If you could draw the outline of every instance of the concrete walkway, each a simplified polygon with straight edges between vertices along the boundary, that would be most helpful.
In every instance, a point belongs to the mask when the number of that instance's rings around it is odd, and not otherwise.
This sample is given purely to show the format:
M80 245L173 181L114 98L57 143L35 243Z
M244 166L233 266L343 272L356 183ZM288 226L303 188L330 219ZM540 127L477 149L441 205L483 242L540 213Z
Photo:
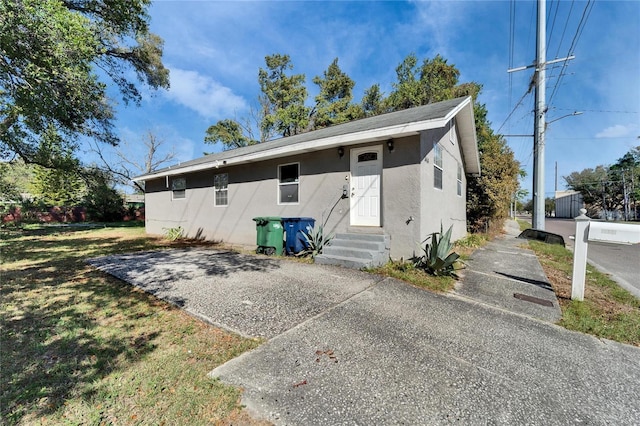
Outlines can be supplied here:
M520 233L519 226L516 221L508 220L505 227L505 233L473 253L471 258L467 263L463 279L456 286L455 293L461 296L512 312L551 322L557 322L561 317L561 310L556 296L536 256L532 251L525 248L527 244L526 240L516 238Z
M242 334L269 338L265 344L211 371L212 376L244 389L242 401L255 417L286 425L347 424L546 424L640 424L640 348L619 344L568 331L551 323L557 315L557 301L548 294L546 278L534 266L538 261L519 245L524 242L508 234L474 254L465 277L453 294L437 295L395 280L348 270L224 252L185 250L116 256L91 260L95 266L171 301L206 320ZM552 307L517 298L513 294L551 301Z

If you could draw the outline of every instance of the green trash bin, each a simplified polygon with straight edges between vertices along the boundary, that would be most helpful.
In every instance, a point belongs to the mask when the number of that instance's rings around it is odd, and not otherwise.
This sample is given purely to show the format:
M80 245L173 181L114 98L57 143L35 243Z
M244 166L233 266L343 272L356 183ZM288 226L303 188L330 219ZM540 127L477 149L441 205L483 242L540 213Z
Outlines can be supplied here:
M282 255L283 251L284 230L281 217L257 217L252 219L256 222L256 227L257 235L256 240L257 248L256 252L271 255Z

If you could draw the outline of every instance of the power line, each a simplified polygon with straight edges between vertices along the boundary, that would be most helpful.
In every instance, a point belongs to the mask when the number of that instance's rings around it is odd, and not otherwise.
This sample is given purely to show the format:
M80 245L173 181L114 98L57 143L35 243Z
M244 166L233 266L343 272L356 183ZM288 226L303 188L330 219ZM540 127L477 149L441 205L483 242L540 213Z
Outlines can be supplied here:
M606 113L610 113L631 114L640 114L640 112L636 111L631 111L609 110L593 110L581 108L577 108L581 111L586 112ZM574 108L569 109L567 108L561 108L553 107L557 110L564 111L573 111L576 109Z
M555 26L555 23L557 16L559 8L559 2L555 2L555 12L553 13L553 17L550 31L549 32L547 39L547 43L549 44L552 37ZM551 2L551 6L549 9L548 20L551 15L551 10L553 7L554 2L552 0Z
M558 48L556 53L556 57L560 57L560 51L566 32L569 23L573 8L574 2L573 0L572 0L569 12L567 16L566 20L560 40L558 44Z
M604 140L619 139L636 139L636 137L634 136L627 136L613 137L604 136L600 137L549 137L549 139L558 140L586 140L584 141L591 140L595 141L597 140L601 140L606 139Z
M564 38L569 24L573 9L574 1L572 0L568 15L567 16L561 37L556 53L556 58L559 57ZM555 66L551 69L554 71L560 67L560 72L557 78L556 82L552 91L552 95L549 99L549 104L550 104L554 94L560 84L560 81L564 70L567 65L566 61L561 67ZM552 75L551 78L555 78L555 75ZM566 55L570 57L570 54ZM569 51L571 52L571 48Z
M525 97L531 93L531 85L528 90L523 95L506 118L502 124L495 133L499 133L500 131L518 108L522 103L524 101Z
M588 0L583 11L582 15L575 34L569 49L567 56L571 56L575 51L578 42L581 37L589 18L595 2L591 0ZM549 98L548 104L552 104L551 103L556 93L565 74L565 70L568 64L568 61L564 61L562 69L559 76L556 84Z
M515 0L510 1L510 20L509 43L509 68L513 68L515 45L515 16L516 4ZM509 73L508 94L509 106L512 102L513 88L513 75Z

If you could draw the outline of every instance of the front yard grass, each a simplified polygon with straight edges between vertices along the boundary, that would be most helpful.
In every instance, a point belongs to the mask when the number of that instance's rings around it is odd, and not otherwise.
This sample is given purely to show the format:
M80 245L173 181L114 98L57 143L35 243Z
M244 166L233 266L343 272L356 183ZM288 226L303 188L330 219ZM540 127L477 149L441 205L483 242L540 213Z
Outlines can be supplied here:
M210 370L260 343L231 334L192 318L180 310L87 265L86 258L116 253L156 249L180 244L147 237L143 228L107 228L97 229L37 227L33 229L2 229L1 251L2 255L0 299L0 417L3 424L250 424L254 421L242 411L239 403L240 391L206 376Z
M571 301L571 288L573 261L573 252L559 245L552 245L534 241L529 241L529 246L536 254L558 298L562 312L562 318L558 324L568 329L581 332L631 345L640 346L640 300L621 287L606 274L602 273L592 266L587 264L584 301ZM526 221L518 220L521 230L530 228L531 224Z
M590 334L595 336L633 345L640 346L640 300L621 287L607 275L600 272L595 268L588 264L585 285L584 301L571 301L571 287L573 260L573 252L559 245L553 245L535 241L529 241L529 245L536 254L558 298L562 312L562 318L558 324L568 329Z

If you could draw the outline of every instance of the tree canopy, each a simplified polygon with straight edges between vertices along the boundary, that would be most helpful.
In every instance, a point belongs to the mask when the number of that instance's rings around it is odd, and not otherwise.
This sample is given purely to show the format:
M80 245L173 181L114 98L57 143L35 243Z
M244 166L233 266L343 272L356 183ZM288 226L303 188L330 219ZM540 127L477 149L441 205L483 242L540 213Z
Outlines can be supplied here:
M64 167L43 150L43 137L54 130L69 151L76 148L77 136L84 135L114 146L118 141L113 129L114 108L107 97L107 83L101 80L105 77L116 84L125 102L140 102L141 95L135 83L128 78L130 71L134 72L138 81L155 89L169 87L169 73L161 61L163 42L159 37L149 32L147 10L152 0L0 0L0 156L7 158L17 155L27 162L53 168Z
M467 218L473 230L483 230L494 220L500 221L508 215L510 203L518 190L519 186L518 178L520 174L520 165L516 160L513 152L508 146L505 139L500 135L494 133L486 117L487 111L484 105L474 104L476 127L476 132L480 154L481 175L477 177L470 177L467 182Z
M45 204L55 206L71 206L76 204L84 194L79 162L68 148L64 145L62 140L55 130L50 128L43 136L40 150L61 167L56 168L47 168L35 164L33 178L28 187L29 192L39 201Z
M392 85L393 91L386 98L378 83L366 89L360 102L353 101L353 89L356 83L338 66L338 58L334 59L321 76L316 76L312 81L320 88L313 107L306 106L307 93L304 74L290 74L293 67L290 57L281 53L265 57L267 68L259 70L261 117L261 141L248 136L247 128L235 120L221 120L207 129L205 141L209 143L220 143L227 149L265 141L276 135L284 137L353 120L464 96L471 96L474 100L474 110L482 176L467 178L468 221L480 227L492 219L501 219L507 216L510 204L519 187L520 166L502 136L494 133L488 120L486 106L476 102L483 86L475 82L459 83L459 70L440 55L419 61L415 54L409 54L396 68L396 81Z
M205 142L212 144L221 143L225 150L237 148L258 143L250 137L245 135L244 130L240 124L236 120L228 119L223 119L212 125L206 130Z
M317 129L350 121L362 117L362 110L356 105L352 104L353 97L352 92L355 82L345 73L340 68L338 64L338 58L335 58L326 71L324 71L323 77L317 76L313 79L313 83L319 86L319 94L315 97L316 105L312 113L313 129Z
M596 214L603 210L607 212L621 210L628 214L631 208L636 208L635 203L640 197L640 145L629 151L612 165L599 165L594 168L587 168L581 171L575 171L564 178L568 188L580 192L591 215Z
M397 81L393 85L394 90L389 96L387 100L388 105L391 110L400 110L454 98L454 89L458 82L459 72L454 65L447 64L447 60L438 55L432 59L425 59L420 67L418 67L418 60L415 54L409 54L396 69Z
M108 150L103 149L99 144L93 144L93 152L98 155L101 164L93 168L100 169L110 176L110 180L119 185L133 188L136 193L144 193L144 182L131 181L134 177L153 172L174 162L176 158L175 147L170 145L167 150L166 140L159 136L152 130L148 130L144 137L132 143L145 147L142 155L132 155L132 150L127 149L133 144L126 140L117 147L112 147ZM113 156L108 154L115 154L115 160Z
M266 134L276 133L284 137L294 135L306 131L309 123L310 108L305 105L308 95L305 85L305 74L287 74L293 67L289 55L274 54L265 58L267 69L260 68L258 78L262 94L262 104L264 111L261 126Z

